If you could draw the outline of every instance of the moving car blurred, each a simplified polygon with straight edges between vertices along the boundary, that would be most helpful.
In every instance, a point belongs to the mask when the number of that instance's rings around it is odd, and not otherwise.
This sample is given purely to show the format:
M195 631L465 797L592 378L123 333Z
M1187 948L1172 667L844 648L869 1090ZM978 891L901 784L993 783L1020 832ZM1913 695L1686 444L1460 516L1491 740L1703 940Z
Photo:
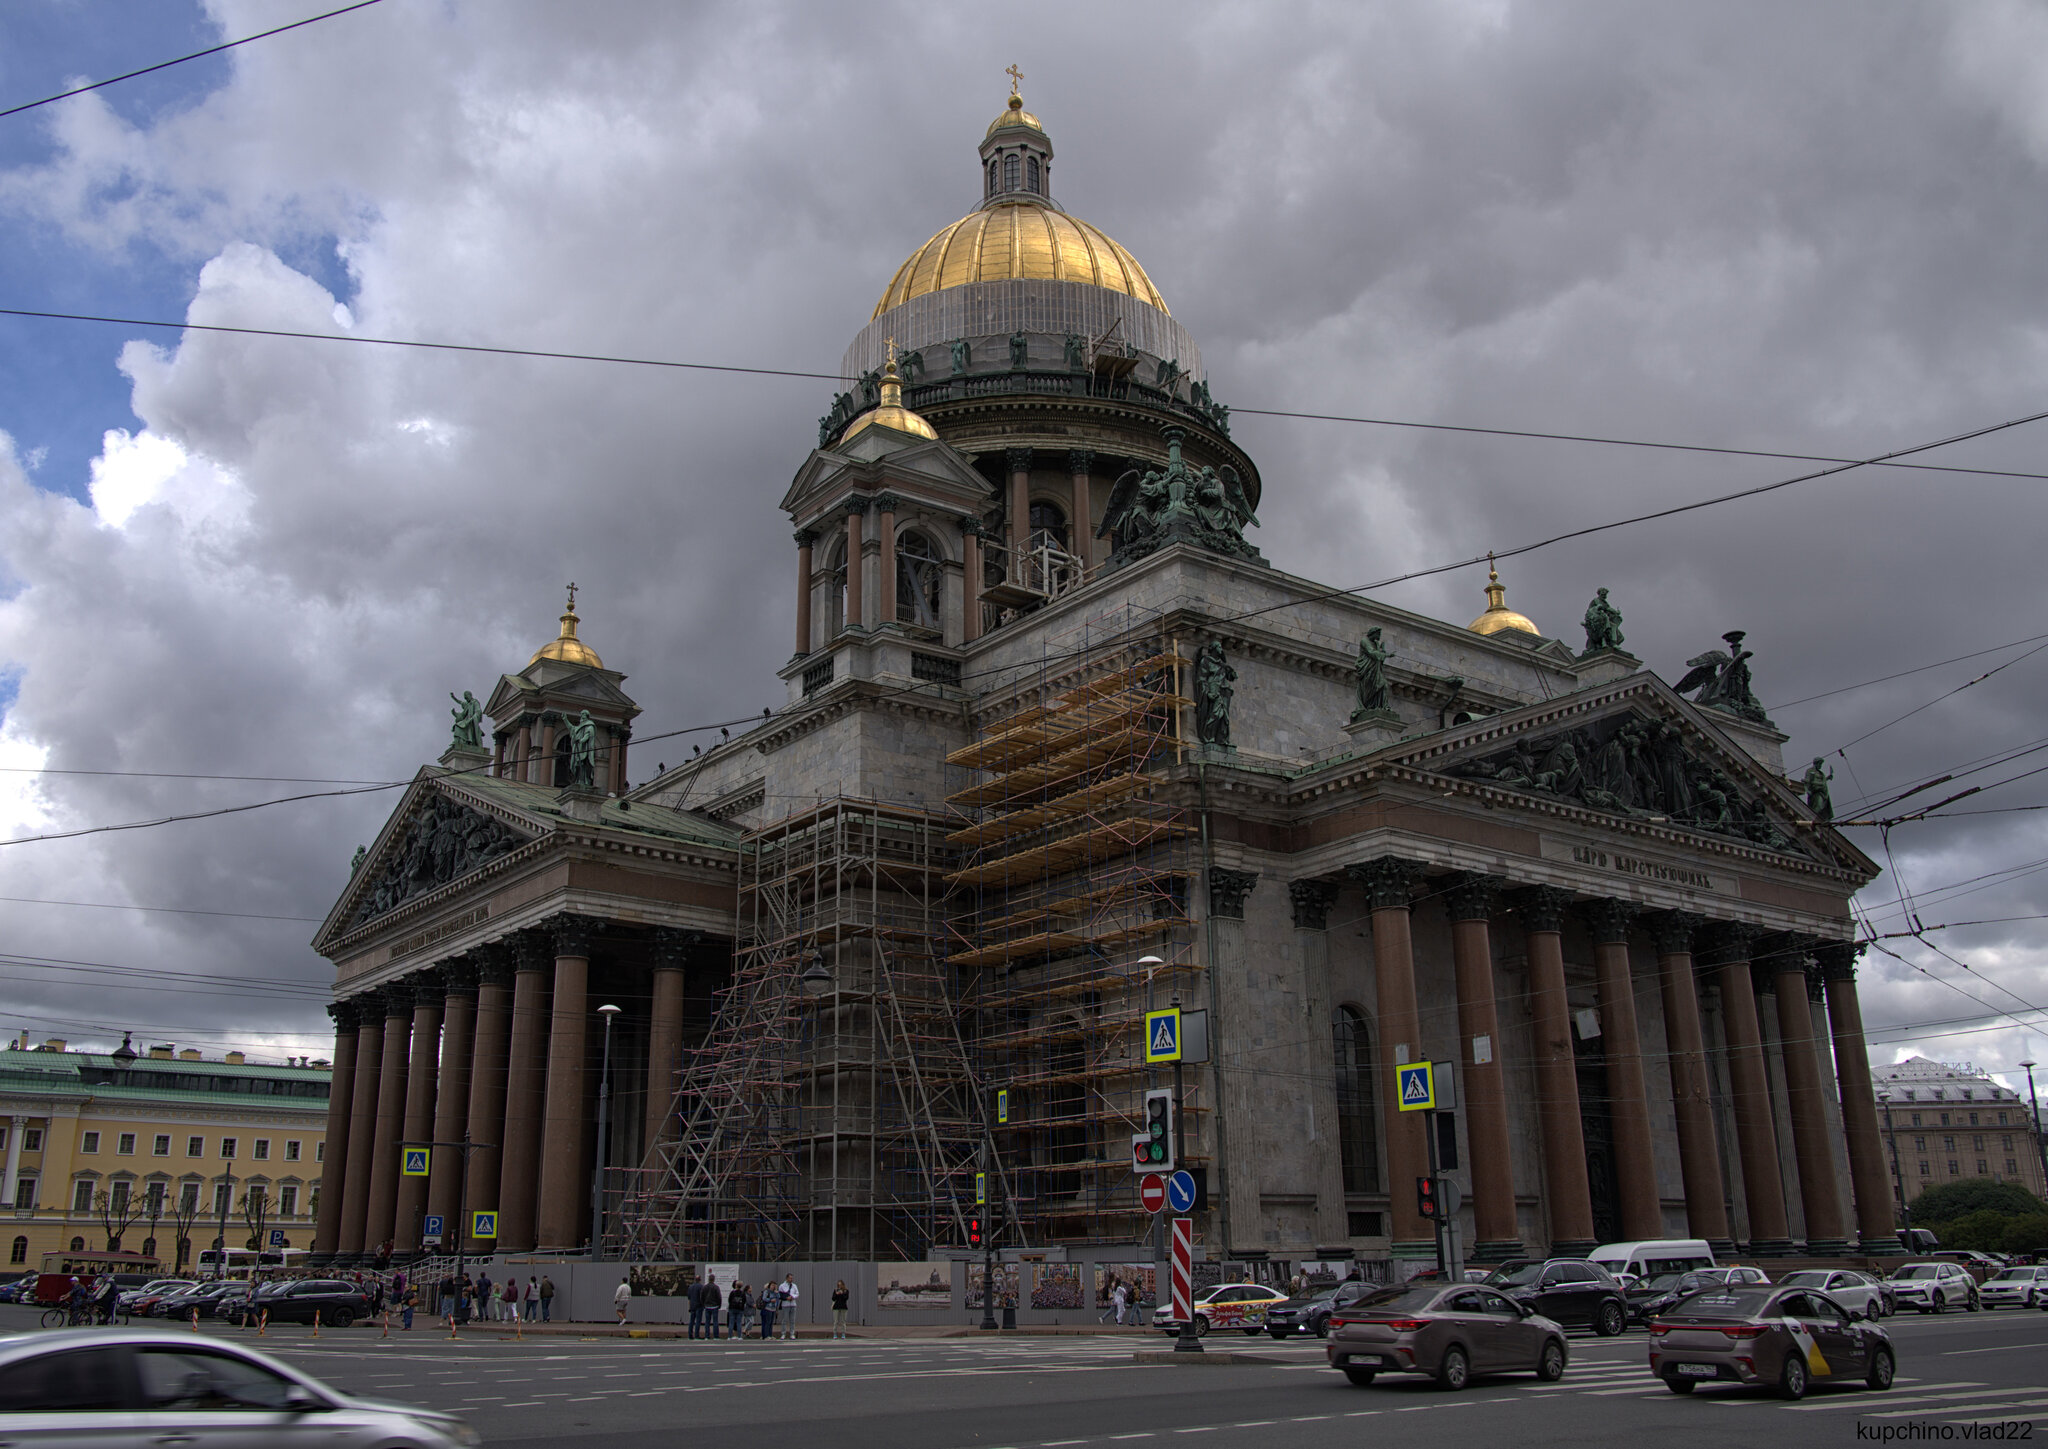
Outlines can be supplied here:
M1269 1308L1288 1299L1285 1293L1262 1285L1237 1283L1217 1285L1196 1295L1192 1310L1196 1336L1204 1336L1213 1328L1238 1328L1251 1337L1261 1331L1265 1314ZM1172 1316L1170 1300L1157 1305L1153 1321L1154 1328L1176 1335L1181 1323Z
M1702 1381L1774 1386L1787 1398L1803 1398L1815 1380L1837 1383L1861 1378L1872 1390L1891 1387L1897 1362L1887 1331L1876 1324L1856 1324L1840 1306L1808 1288L1776 1286L1725 1286L1695 1294L1650 1325L1649 1369L1675 1394L1690 1394Z
M311 1323L317 1312L323 1325L344 1328L370 1314L370 1299L358 1288L344 1281L311 1279L275 1285L275 1291L261 1294L254 1299L231 1305L220 1314L230 1322L241 1325L267 1311L270 1324Z
M1289 1298L1268 1308L1264 1316L1264 1328L1272 1338L1313 1335L1318 1338L1327 1338L1329 1321L1332 1312L1361 1298L1381 1285L1361 1281L1342 1283L1315 1293Z
M170 1330L138 1327L61 1331L0 1341L0 1444L122 1444L377 1445L392 1449L447 1449L481 1443L477 1433L452 1414L345 1395L288 1365L236 1344L197 1339Z
M156 1318L188 1319L195 1307L202 1318L213 1317L215 1303L237 1285L227 1281L215 1280L196 1284L189 1288L165 1295L150 1306L145 1316Z
M1556 1258L1507 1264L1488 1277L1485 1284L1544 1317L1561 1324L1590 1327L1601 1336L1617 1336L1627 1328L1627 1307L1621 1286L1604 1270L1582 1259Z
M2021 1266L2003 1269L1980 1286L1980 1301L1986 1310L2007 1305L2024 1308L2037 1307L2048 1309L2048 1266Z
M117 1304L120 1313L125 1316L146 1315L149 1304L168 1293L194 1286L194 1280L173 1278L157 1278L140 1287L124 1291L118 1295Z
M1462 1389L1474 1374L1531 1372L1548 1383L1562 1378L1569 1359L1563 1326L1489 1287L1451 1283L1411 1283L1375 1289L1332 1316L1325 1359L1355 1386L1369 1386L1380 1372L1426 1374L1451 1391Z
M1779 1280L1779 1286L1820 1290L1847 1310L1852 1318L1859 1317L1874 1321L1885 1313L1884 1294L1879 1286L1864 1275L1850 1270L1807 1269L1789 1273Z
M1888 1281L1898 1308L1911 1308L1923 1313L1942 1313L1952 1306L1962 1306L1972 1313L1980 1307L1980 1290L1974 1277L1961 1265L1944 1260L1906 1264L1895 1272Z

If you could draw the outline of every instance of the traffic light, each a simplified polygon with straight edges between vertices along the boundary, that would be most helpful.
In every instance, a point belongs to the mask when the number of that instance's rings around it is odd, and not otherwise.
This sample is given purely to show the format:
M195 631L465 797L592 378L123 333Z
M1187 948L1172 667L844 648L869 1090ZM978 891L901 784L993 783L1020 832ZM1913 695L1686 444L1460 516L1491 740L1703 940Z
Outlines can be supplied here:
M983 1219L978 1215L968 1217L968 1238L969 1246L977 1248L982 1247L984 1242Z
M1426 1220L1436 1220L1440 1215L1440 1206L1438 1197L1436 1180L1432 1177L1425 1176L1416 1178L1418 1214Z
M1170 1089L1146 1092L1144 1101L1143 1130L1132 1138L1133 1170L1142 1173L1171 1173L1176 1165L1173 1094Z

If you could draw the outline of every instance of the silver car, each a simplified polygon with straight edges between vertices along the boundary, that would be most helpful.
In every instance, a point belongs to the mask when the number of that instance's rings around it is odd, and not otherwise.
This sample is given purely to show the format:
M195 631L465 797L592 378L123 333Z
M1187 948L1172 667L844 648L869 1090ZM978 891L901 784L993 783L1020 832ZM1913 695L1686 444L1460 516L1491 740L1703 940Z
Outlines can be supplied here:
M2048 1310L2048 1266L2021 1266L2005 1268L1980 1286L1980 1297L1985 1310L2007 1305L2024 1308L2039 1307Z
M394 1449L447 1449L481 1443L475 1431L452 1414L348 1396L275 1359L233 1344L157 1329L137 1327L58 1331L0 1339L0 1445L60 1444L69 1449L101 1449L138 1444L316 1444L342 1449L372 1445Z

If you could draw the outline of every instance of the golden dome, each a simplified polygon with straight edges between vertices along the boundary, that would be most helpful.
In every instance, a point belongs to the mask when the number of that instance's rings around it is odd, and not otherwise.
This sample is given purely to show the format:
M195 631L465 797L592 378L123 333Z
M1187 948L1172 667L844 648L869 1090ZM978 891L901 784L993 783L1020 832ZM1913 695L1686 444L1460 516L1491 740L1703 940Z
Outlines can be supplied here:
M969 283L1013 279L1056 280L1086 283L1128 295L1165 312L1169 310L1139 263L1130 253L1094 226L1031 199L1019 198L975 211L936 234L903 263L874 309L873 317L914 298Z
M560 635L536 651L529 662L530 665L548 659L600 669L604 667L601 658L586 644L577 637L576 631L579 617L574 610L575 584L570 584L568 608L560 618Z
M896 367L893 339L888 344L888 356L880 381L880 400L878 406L859 416L847 428L839 443L841 448L869 426L880 426L927 439L937 439L937 432L924 418L902 405L901 380Z
M1486 588L1488 608L1468 626L1472 632L1488 635L1510 630L1515 630L1542 637L1539 629L1526 616L1508 608L1505 603L1505 590L1493 565L1493 556L1489 553L1489 582Z
M985 135L992 135L1000 128L1013 125L1024 126L1043 133L1043 127L1035 115L1023 109L1021 95L1013 93L1009 99L1006 110L990 123Z

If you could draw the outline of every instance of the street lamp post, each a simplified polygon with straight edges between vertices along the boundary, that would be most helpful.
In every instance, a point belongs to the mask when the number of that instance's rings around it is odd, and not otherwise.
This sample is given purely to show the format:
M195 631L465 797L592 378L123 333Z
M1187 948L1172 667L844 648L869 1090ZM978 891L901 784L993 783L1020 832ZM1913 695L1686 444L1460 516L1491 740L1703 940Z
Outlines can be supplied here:
M232 1201L235 1178L231 1161L225 1171L225 1191L221 1194L220 1231L216 1246L216 1278L226 1277L227 1227L229 1212Z
M2029 1127L2043 1171L2044 1193L2048 1193L2048 1132L2044 1132L2041 1120L2033 1073L2036 1064L2032 1059L2018 1063L2026 1072L2029 1085Z
M591 1198L591 1232L589 1257L594 1262L600 1257L604 1228L604 1182L607 1140L609 1097L609 1065L613 1019L623 1010L616 1005L606 1004L596 1008L604 1020L604 1041L597 1109L597 1120Z
M1886 1134L1891 1150L1891 1169L1899 1205L1902 1233L1901 1244L1908 1252L1912 1252L1912 1245L1910 1209L1904 1194L1896 1137L1891 1111L1891 1093L1887 1091L1879 1094L1879 1099L1884 1111L1886 1126Z

